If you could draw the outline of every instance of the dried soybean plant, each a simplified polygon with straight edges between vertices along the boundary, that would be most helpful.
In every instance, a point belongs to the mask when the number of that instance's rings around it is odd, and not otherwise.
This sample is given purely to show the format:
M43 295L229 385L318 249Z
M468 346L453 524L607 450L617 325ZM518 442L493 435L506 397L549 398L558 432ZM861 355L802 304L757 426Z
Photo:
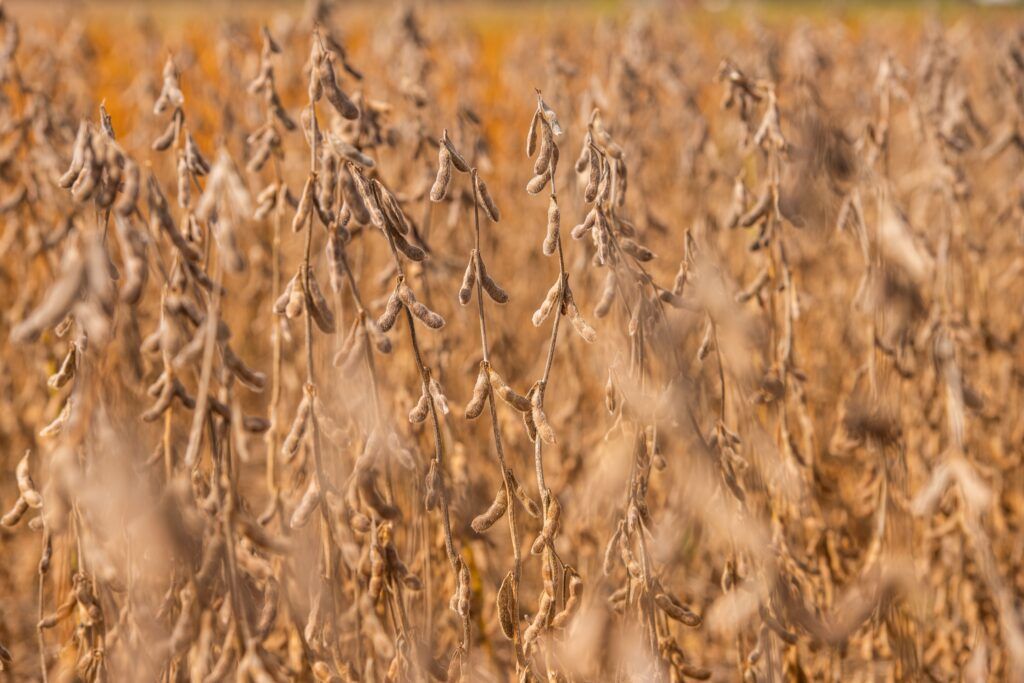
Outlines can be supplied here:
M538 91L536 108L527 134L526 147L527 157L534 158L533 176L526 186L527 193L538 194L549 187L546 233L541 249L545 256L558 255L558 276L531 320L539 328L553 312L551 332L541 377L519 401L529 438L534 444L534 462L543 518L542 528L531 546L531 554L541 556L543 585L534 617L523 635L524 649L533 656L532 668L551 676L550 651L541 656L540 638L546 631L565 629L580 606L584 584L579 572L559 556L555 549L555 540L561 526L562 505L546 483L543 452L544 444L555 444L556 437L543 406L553 366L561 317L568 316L577 332L590 344L596 339L596 333L579 312L571 291L561 236L561 215L556 186L556 174L560 151L556 141L564 134L557 117Z
M0 478L0 680L519 681L734 680L1017 680L1024 665L1020 541L1021 340L1022 42L1002 17L960 13L957 25L863 14L864 31L836 18L758 23L661 5L609 10L601 22L576 7L548 25L525 6L482 21L490 10L400 6L382 22L376 10L312 0L301 18L265 6L173 31L165 23L78 12L65 24L5 6L0 15L0 290L9 296L0 351L0 434L8 476ZM546 232L522 201L522 183L546 202ZM557 162L566 144L582 144L574 169ZM543 82L528 110L513 96Z
M584 219L570 233L577 241L589 235L594 248L593 265L607 269L600 298L593 311L598 319L607 316L618 299L626 318L627 361L625 370L609 369L605 390L605 408L615 416L615 427L628 442L631 459L624 506L616 511L614 529L604 551L603 572L612 581L618 580L619 570L624 568L624 579L608 598L614 609L634 620L649 658L646 667L650 675L704 679L712 674L690 661L674 632L673 622L692 628L701 626L701 617L665 587L649 549L655 525L646 498L653 473L666 467L659 436L658 394L671 393L682 370L677 350L672 347L663 307L665 303L683 307L682 296L687 274L685 261L671 291L657 284L645 267L656 255L638 241L637 227L625 217L627 178L626 153L605 128L599 109L592 111L575 171L582 179L584 202L592 205ZM576 310L573 322L586 340L594 335Z

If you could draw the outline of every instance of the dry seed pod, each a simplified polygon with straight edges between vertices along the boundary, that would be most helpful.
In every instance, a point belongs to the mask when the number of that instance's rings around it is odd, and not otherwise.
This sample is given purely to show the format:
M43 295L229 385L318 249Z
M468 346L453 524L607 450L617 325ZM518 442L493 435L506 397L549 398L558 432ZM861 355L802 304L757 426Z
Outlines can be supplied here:
M445 321L443 317L427 308L423 303L416 302L411 309L414 316L421 320L424 324L433 329L440 329L445 325Z
M563 131L555 113L541 96L541 92L537 90L538 108L544 121L548 125L555 136L561 136Z
M528 438L531 443L535 443L537 438L537 430L530 410L522 412L522 421L527 432Z
M560 296L562 292L562 280L560 277L549 290L539 309L535 311L532 317L532 322L535 327L539 327L547 319Z
M632 256L637 260L642 262L646 262L655 258L655 254L650 250L631 239L623 237L619 240L619 244L623 251Z
M281 294L275 302L272 309L275 314L280 315L285 315L294 289L299 275L297 273L286 285Z
M34 509L38 509L42 507L42 497L36 489L29 470L29 463L30 451L26 451L23 457L19 462L16 468L16 479L18 488L21 496L28 505Z
M590 151L589 147L590 143L590 138L589 133L585 140L579 156L574 166L576 173L581 176L590 167Z
M140 188L140 171L138 165L134 162L130 160L126 160L125 173L125 180L122 187L122 191L115 204L114 209L117 214L123 216L129 215L136 209Z
M663 592L659 592L654 597L655 603L667 616L688 626L695 627L699 627L702 622L702 618L680 602L675 597Z
M344 119L355 120L359 118L359 109L337 84L336 77L333 67L334 54L329 52L320 63L319 79L329 102Z
M471 299L472 293L472 289L476 281L476 270L477 250L474 248L471 252L470 258L466 268L458 296L460 304L464 306L468 304Z
M346 375L353 370L358 360L362 358L362 353L365 348L365 335L360 332L359 320L355 320L350 327L349 331L333 359L333 366L343 369L343 375Z
M556 441L553 429L548 421L542 405L543 399L543 389L538 385L533 392L531 399L531 416L538 434L544 442L551 444Z
M595 317L602 318L609 312L616 294L616 281L614 271L609 270L606 276L601 297L594 310Z
M443 201L446 196L452 177L452 168L451 155L447 146L443 144L439 146L438 161L438 169L435 181L430 190L429 196L431 201L436 202Z
M409 243L398 231L389 229L389 235L393 241L396 248L412 261L421 262L426 258L426 254L424 250L417 246Z
M442 414L446 416L451 413L448 401L439 383L435 378L430 378L428 385L430 395L435 403L439 408Z
M502 288L489 276L484 265L482 258L478 258L478 263L481 279L480 283L483 289L493 301L499 304L506 304L509 300L509 296L506 291Z
M524 509L530 516L536 519L541 519L541 513L540 506L532 499L510 469L506 469L507 476L513 487L513 493ZM530 415L527 411L524 415Z
M497 223L500 218L500 213L483 180L478 175L474 173L474 181L476 190L486 214L491 221Z
M24 498L19 496L15 502L14 506L0 519L0 524L6 527L14 527L29 509L29 505Z
M403 283L399 283L397 290L397 294L402 303L409 309L412 314L422 322L433 329L439 329L444 326L445 322L443 317L427 308L425 305L417 301L411 289Z
M486 369L482 363L475 383L471 400L465 410L465 419L476 419L481 414L487 398L490 386Z
M301 316L305 309L305 297L303 283L299 272L295 277L294 284L289 288L288 293L289 294L284 311L285 315L288 319L295 319Z
M736 303L743 303L759 295L761 291L771 278L767 267L763 267L758 273L750 284L742 291L735 296Z
M162 134L155 139L150 147L155 151L166 151L171 145L178 131L179 121L177 114L175 114Z
M292 222L292 226L293 232L298 232L302 230L306 223L307 219L311 216L313 208L313 176L308 176L299 201L297 210Z
M559 239L560 221L560 210L558 206L556 198L552 195L549 201L549 206L547 216L547 232L542 249L544 254L548 256L552 255L555 251L557 247Z
M22 343L36 340L43 330L58 324L67 314L80 296L85 282L85 264L78 250L67 250L62 258L60 279L48 289L42 302L21 322L13 327L9 335L13 342Z
M306 281L309 286L309 291L308 302L310 306L310 313L313 319L322 332L332 335L335 331L335 321L334 316L320 288L312 270L306 270Z
M550 171L549 169L531 178L526 187L526 191L530 194L534 195L540 193L547 185L551 177Z
M470 612L471 578L469 570L464 561L460 561L458 580L458 586L456 596L456 612L465 619L468 619Z
M359 149L336 135L328 132L327 139L335 153L345 160L349 161L365 168L371 168L375 167L375 163L374 159L368 156Z
M515 604L515 591L513 575L510 570L504 578L497 593L497 606L500 626L505 637L511 640L514 638L515 628L517 618Z
M289 523L290 528L295 529L303 527L308 523L320 500L320 492L315 479L311 479L303 496L291 517Z
M380 518L388 520L396 518L400 516L400 512L398 508L386 502L378 490L372 472L368 471L361 474L356 481L356 486L361 499L366 506Z
M523 413L529 413L531 410L531 403L529 399L517 393L509 387L495 370L489 365L487 369L490 386L501 399L511 406Z
M148 279L148 270L147 249L148 237L143 233L132 226L126 217L119 215L115 215L115 231L121 246L126 275L120 296L121 300L129 305L133 306L139 302Z
M542 135L542 139L539 153L533 167L533 171L535 175L540 175L551 170L551 163L555 147L551 130L548 124L544 122L541 127Z
M82 120L79 125L73 147L72 156L72 160L68 169L57 181L59 186L65 189L70 188L73 184L83 168L84 162L85 149L89 145L90 135L90 131L89 124L86 120Z
M530 625L523 634L523 644L525 648L529 649L533 643L538 638L551 609L554 603L554 598L547 592L543 592L538 605L538 610Z
M425 494L424 503L426 511L430 512L437 508L443 489L443 484L438 466L438 462L435 458L431 460L425 482Z
M329 264L329 283L332 291L336 293L342 293L347 271L345 255L345 242L348 236L347 231L342 230L331 230L328 239L325 249Z
M737 226L746 228L750 227L763 218L767 216L772 199L772 195L770 187L766 184L754 205L745 213L737 219Z
M492 503L488 509L483 513L474 518L471 523L471 527L478 533L483 533L496 523L506 513L508 498L505 485L502 483L498 490Z
M544 517L544 523L541 532L531 547L531 554L536 555L540 555L545 549L546 545L552 543L560 525L560 520L561 508L556 497L551 495Z
M589 149L589 161L588 159L589 172L588 181L584 191L584 198L587 203L593 203L597 198L601 182L603 163L597 151L596 151L592 145Z
M429 413L429 402L430 398L427 388L424 387L417 403L409 413L408 418L411 423L420 423L424 421Z
M591 343L595 342L597 337L597 333L583 317L579 311L573 299L569 295L566 302L567 311L574 328L577 332L586 342Z
M369 319L365 319L363 324L366 331L376 347L379 353L388 354L391 352L392 348L391 340L380 330L375 321Z
M536 152L537 144L537 138L536 134L541 117L539 107L533 115L528 132L526 143L526 153L528 158L532 158Z
M617 550L618 550L624 529L624 525L620 521L613 535L610 539L606 547L602 563L603 572L606 576L610 576L614 570L615 560L618 556Z
M583 587L583 583L581 578L576 571L566 568L569 575L568 595L563 610L555 615L551 621L551 628L564 628L575 613L578 611L582 597Z
M286 461L290 461L297 453L303 437L305 435L309 418L311 405L309 394L304 392L302 400L299 405L289 431L283 442L281 452Z
M386 332L390 330L394 325L397 319L398 314L401 310L402 302L399 298L397 290L391 294L388 300L384 311L377 321L377 325L381 331Z
M447 128L442 133L441 144L446 147L450 155L452 163L459 172L466 173L470 173L471 169L469 165L459 152L455 148L448 135Z
M187 132L185 140L185 158L189 170L196 175L207 175L210 171L210 165L200 151L195 141L190 132Z
M391 228L400 234L405 235L410 233L411 227L407 219L399 201L393 193L385 187L378 181L374 179L374 186L377 190L383 199L383 207L386 213L391 220Z

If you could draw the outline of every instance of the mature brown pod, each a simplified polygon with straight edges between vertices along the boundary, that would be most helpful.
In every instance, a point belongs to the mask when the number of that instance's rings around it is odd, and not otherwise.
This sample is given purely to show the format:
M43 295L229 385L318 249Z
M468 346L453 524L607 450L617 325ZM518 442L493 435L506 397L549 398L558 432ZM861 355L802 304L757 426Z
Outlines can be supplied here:
M307 300L309 307L310 313L320 330L326 334L333 334L335 331L335 318L321 289L312 270L306 270L306 279L309 291Z
M542 138L539 153L535 161L533 169L535 175L540 175L551 170L551 162L555 147L552 132L547 122L542 122L541 126Z
M6 527L15 527L24 515L31 508L24 498L19 496L16 500L14 506L0 518L0 524Z
M599 318L603 318L610 310L616 294L616 280L614 271L609 270L606 276L601 297L594 310L595 317Z
M451 158L451 161L457 170L463 173L470 173L472 169L459 152L455 148L448 135L447 128L442 132L441 145L447 148Z
M531 401L531 415L538 434L543 441L550 444L556 442L554 431L547 419L546 414L543 409L543 396L544 392L542 387L538 386L534 389Z
M338 85L333 65L334 54L328 52L320 65L319 79L323 87L323 91L328 100L338 113L345 119L354 120L358 119L360 115L359 109Z
M394 325L397 319L398 314L401 310L402 306L402 302L399 297L396 289L391 295L388 300L384 311L377 321L377 326L384 332L389 331Z
M450 408L447 398L443 392L440 384L436 379L432 378L429 381L427 386L431 397L435 404L443 415L447 415L450 414Z
M299 447L306 432L310 414L311 403L309 394L304 392L303 397L299 405L289 431L282 444L281 452L286 461L290 461L297 454Z
M547 319L561 295L563 281L560 276L548 291L544 300L541 305L533 315L532 320L534 326L539 327Z
M496 599L500 626L505 637L511 640L514 638L517 617L515 603L515 589L513 575L510 570L503 579L498 591Z
M528 183L526 187L526 191L531 194L538 194L546 187L551 178L550 170L548 169L542 173L534 176Z
M537 144L537 136L536 134L541 117L539 107L533 114L528 132L526 144L526 153L528 158L532 158L536 152Z
M465 411L465 415L466 419L475 419L480 416L484 407L489 391L490 385L486 367L482 363L475 383L471 400L467 405Z
M114 205L114 209L117 214L121 216L126 216L135 211L140 191L140 171L137 164L130 160L126 160L125 173L125 179L121 193Z
M659 592L654 595L655 603L667 616L688 626L695 627L699 627L702 622L702 618L680 602L675 597L663 592Z
M551 628L564 628L572 617L578 610L581 602L583 590L583 584L582 579L576 571L567 567L565 572L569 575L568 594L563 610L559 612L551 619Z
M442 316L432 311L423 304L417 301L411 289L403 283L400 283L396 289L398 297L414 316L429 327L433 329L439 329L444 326L445 322Z
M320 491L316 483L316 479L312 477L299 504L294 511L290 519L289 526L293 529L301 528L307 524L320 501Z
M289 294L285 308L285 316L289 319L295 319L301 316L305 309L305 287L301 277L301 271L296 276L295 282L288 291Z
M502 483L499 488L490 507L483 513L474 518L471 523L471 527L478 533L482 533L487 530L503 516L506 512L508 499L504 483Z
M452 176L452 166L451 155L446 145L441 144L439 147L438 158L438 169L436 178L430 190L429 198L434 202L439 202L445 200Z
M398 231L392 230L389 225L388 232L397 250L404 254L408 258L413 261L420 262L426 258L426 252L421 248L408 242Z
M476 187L476 191L480 199L486 214L491 221L497 223L500 218L500 213L484 182L479 176L474 173L474 182Z
M289 281L284 288L281 295L275 300L272 309L275 314L280 315L286 315L287 308L292 295L292 291L296 286L298 275L297 273Z
M509 300L509 296L506 291L502 288L491 278L487 272L482 259L478 259L478 263L480 268L481 285L483 289L493 301L499 304L506 304Z
M425 508L428 512L436 509L442 493L443 483L436 458L431 460L425 482L425 493L424 504Z
M547 216L547 231L545 239L542 246L542 250L545 255L549 256L555 253L559 242L560 220L560 210L556 198L552 195L549 201L549 206Z
M490 386L501 399L521 412L528 413L531 411L531 403L529 399L517 393L508 386L492 366L488 365L487 369Z
M465 271L458 295L459 303L464 306L468 304L471 300L473 287L476 281L476 268L477 252L475 248L470 253L470 258Z
M536 555L540 555L548 544L552 542L559 529L560 523L561 507L556 497L552 494L550 497L544 516L544 523L541 531L531 548L531 554Z
M292 222L292 226L293 232L298 232L302 230L312 213L313 207L313 176L309 176L306 181L299 201L299 204Z

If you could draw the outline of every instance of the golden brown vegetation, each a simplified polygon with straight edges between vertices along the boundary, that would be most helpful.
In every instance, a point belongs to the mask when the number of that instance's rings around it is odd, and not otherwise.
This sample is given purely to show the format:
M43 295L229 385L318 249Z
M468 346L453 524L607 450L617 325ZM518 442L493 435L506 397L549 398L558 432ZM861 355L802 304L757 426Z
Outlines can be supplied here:
M983 17L902 29L834 21L771 27L717 23L660 7L512 33L467 31L444 6L359 10L310 2L304 17L257 12L192 28L173 41L152 22L57 23L7 10L0 25L0 288L6 300L0 355L1 441L0 681L337 681L1020 680L1024 678L1021 298L1024 266L1024 36Z

